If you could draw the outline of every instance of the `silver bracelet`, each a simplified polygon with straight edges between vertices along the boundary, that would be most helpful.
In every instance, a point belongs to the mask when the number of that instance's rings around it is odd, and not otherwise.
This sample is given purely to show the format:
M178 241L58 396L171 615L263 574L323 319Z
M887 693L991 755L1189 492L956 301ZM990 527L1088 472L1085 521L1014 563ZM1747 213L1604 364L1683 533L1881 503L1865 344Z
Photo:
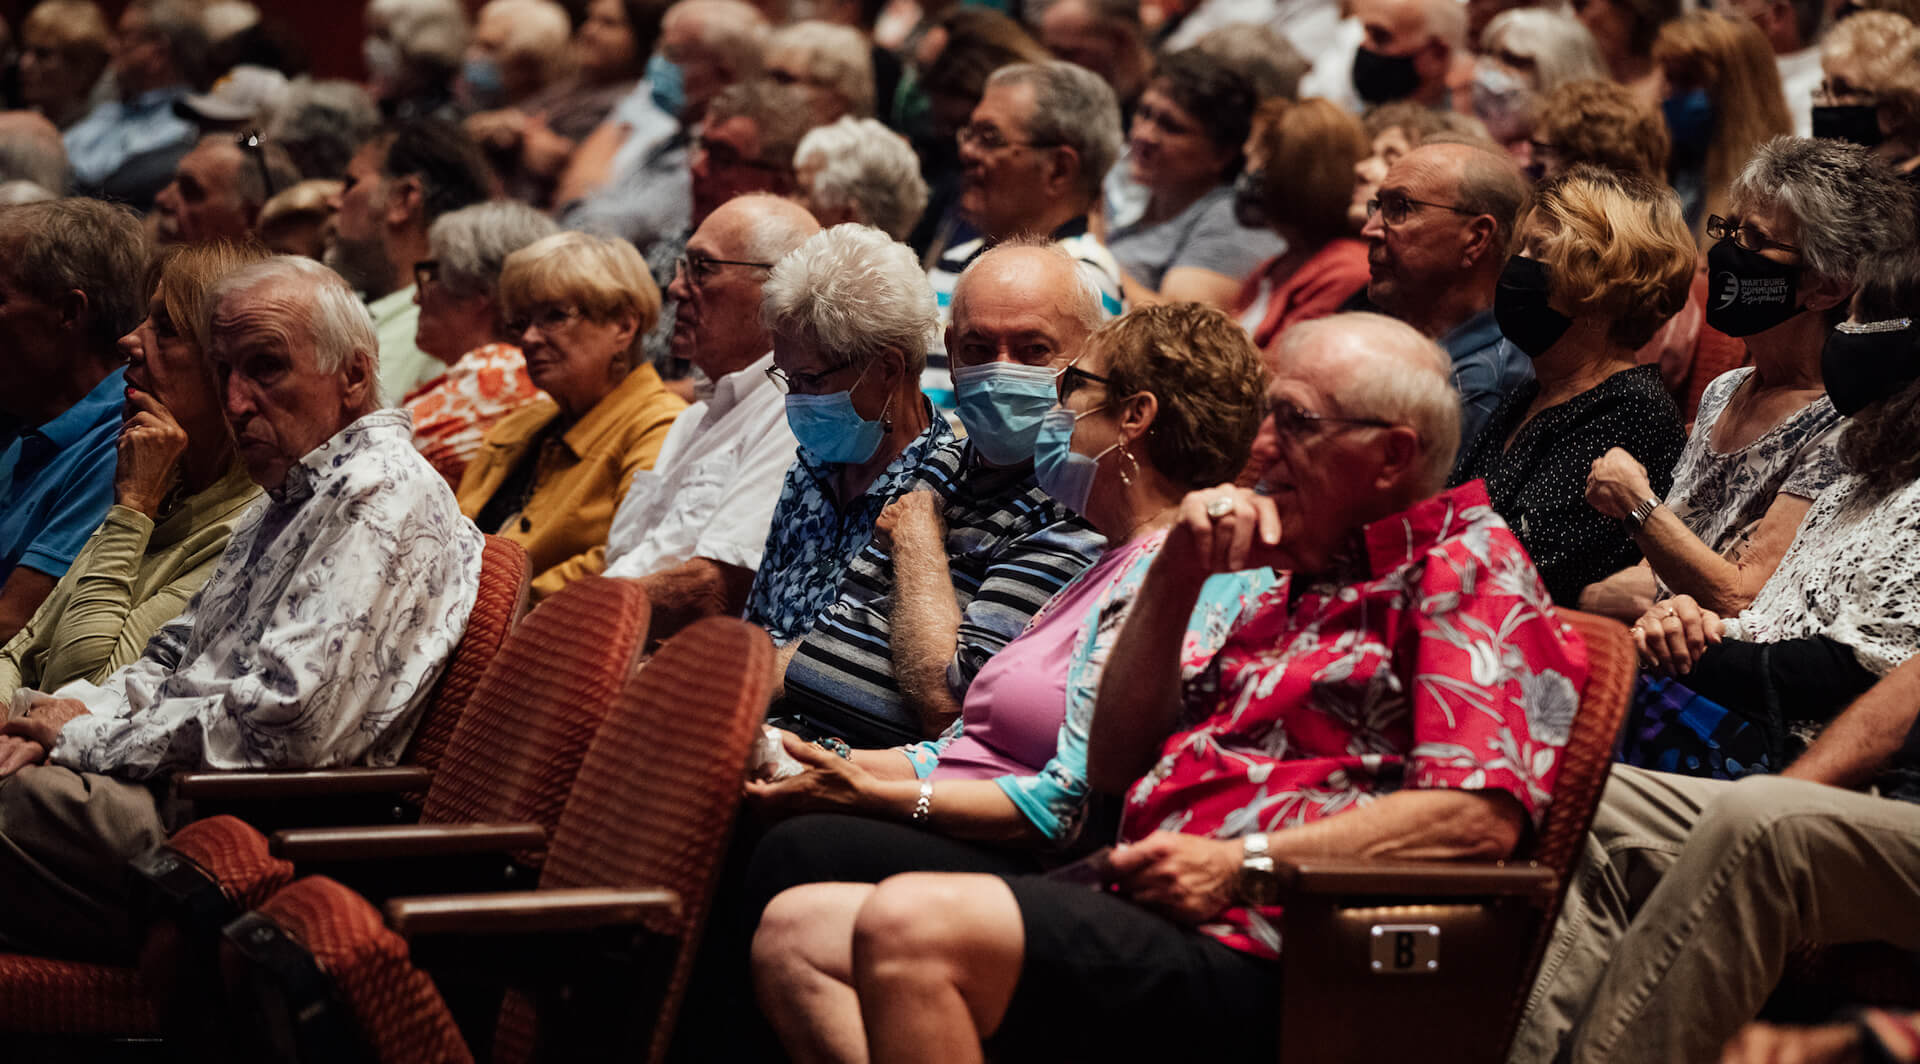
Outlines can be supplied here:
M930 818L931 803L933 792L933 782L929 780L921 783L917 799L911 814L911 822L922 823Z

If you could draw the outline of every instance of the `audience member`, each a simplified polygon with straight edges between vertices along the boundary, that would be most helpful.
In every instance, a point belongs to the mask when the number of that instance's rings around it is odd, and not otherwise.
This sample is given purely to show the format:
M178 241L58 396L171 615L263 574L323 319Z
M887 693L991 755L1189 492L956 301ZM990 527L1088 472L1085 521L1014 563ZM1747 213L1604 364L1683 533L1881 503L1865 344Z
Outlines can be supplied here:
M1576 165L1588 164L1654 180L1664 180L1672 143L1659 110L1635 98L1633 92L1609 80L1572 81L1546 92L1538 103L1530 142L1528 174L1536 181L1558 177Z
M1406 154L1428 142L1438 140L1466 143L1484 139L1488 147L1495 146L1477 119L1441 112L1414 103L1396 102L1370 108L1362 119L1370 147L1365 157L1355 164L1353 192L1349 210L1349 224L1352 233L1357 234L1366 226L1369 203L1377 198L1380 186L1388 171Z
M32 111L0 112L0 181L27 181L57 196L64 194L68 184L68 167L66 153L59 133L50 120Z
M525 204L492 201L454 211L437 219L428 230L429 259L415 264L415 299L419 306L416 346L446 366L445 371L405 396L401 403L412 419L414 445L455 490L492 425L542 396L529 374L525 357L505 328L497 286L508 256L558 231L551 219Z
M1606 78L1606 70L1590 31L1570 15L1541 8L1519 8L1497 15L1485 30L1471 83L1464 93L1456 93L1456 108L1478 116L1494 140L1524 159L1541 95L1571 81Z
M572 25L565 9L551 0L489 0L478 11L455 85L457 98L470 110L489 110L522 105L558 80L563 70Z
M251 239L265 203L275 194L298 183L299 175L282 149L251 134L222 134L207 135L180 161L171 181L155 196L153 213L155 238L162 244L227 242L236 243Z
M827 226L850 222L876 227L897 241L905 241L921 217L928 200L928 188L919 171L919 163L908 141L874 120L849 117L812 129L800 141L793 155L798 190L814 217Z
M1190 47L1248 80L1258 103L1278 97L1291 100L1300 98L1300 83L1312 65L1284 35L1266 26L1225 26L1203 35Z
M664 6L649 0L592 0L571 44L572 73L515 107L474 114L465 121L468 131L488 153L509 195L543 208L551 202L554 185L580 145L633 90L659 37Z
M871 117L875 109L874 73L870 46L865 36L857 29L824 21L810 20L791 23L774 29L767 38L765 53L765 76L776 82L796 87L807 101L811 125L828 124L844 116Z
M1913 429L1915 344L1911 314L1920 301L1920 272L1907 248L1901 257L1864 262L1851 320L1829 336L1821 367L1830 402L1849 423L1840 436L1840 454L1848 472L1817 498L1773 575L1739 615L1725 618L1680 594L1646 612L1633 631L1653 674L1639 688L1622 760L1645 767L1722 778L1779 770L1838 710L1920 649L1916 582L1908 577L1920 491Z
M598 549L605 543L616 505L637 471L652 468L674 419L687 405L666 389L657 372L642 356L641 345L660 312L660 294L637 251L623 240L560 232L509 255L499 281L498 299L507 337L522 349L533 384L548 395L497 422L464 474L458 493L462 509L485 530L513 540L527 548L535 600L599 569Z
M439 373L439 363L415 345L418 315L412 264L430 257L427 234L432 223L444 214L488 199L493 179L476 147L457 126L434 120L406 121L362 144L352 157L341 193L330 203L333 214L326 229L325 261L367 298L382 347L380 396L388 401L405 395L421 383Z
M1285 250L1250 271L1234 303L1235 312L1259 349L1267 351L1290 326L1334 313L1369 284L1368 246L1350 235L1348 211L1355 166L1366 156L1369 141L1359 121L1331 102L1312 99L1296 102L1277 99L1264 102L1255 116L1245 172L1234 186L1235 216L1243 226L1266 225L1277 235Z
M73 126L94 108L96 86L100 84L113 46L112 34L101 8L91 0L41 0L27 15L20 27L19 83L22 104L44 115L63 131Z
M243 513L260 493L237 454L223 411L222 391L207 357L212 288L226 275L265 258L264 252L223 244L165 251L147 271L148 306L145 320L119 342L128 360L125 376L127 400L113 477L113 506L30 621L0 652L0 702L9 702L20 687L50 692L78 679L96 683L137 658L161 626L179 614L211 575Z
M1587 506L1583 489L1595 461L1618 446L1647 469L1652 494L1665 496L1686 437L1677 410L1661 386L1658 367L1637 364L1634 353L1685 303L1694 264L1692 247L1671 192L1643 179L1583 166L1541 188L1513 243L1516 252L1499 275L1494 312L1508 344L1532 360L1534 375L1508 395L1461 458L1451 483L1483 478L1489 497L1524 545L1556 602L1574 604L1587 584L1638 561L1640 551L1625 525Z
M1585 669L1583 649L1560 623L1523 550L1474 485L1442 492L1460 418L1445 354L1404 324L1370 316L1324 318L1288 332L1266 398L1288 444L1263 496L1226 487L1187 495L1105 664L1088 742L1088 779L1104 793L1130 792L1100 890L1041 876L897 875L876 888L820 883L776 898L769 927L817 929L806 950L777 967L771 950L758 951L759 973L805 973L810 1007L807 1029L786 1048L803 1057L906 1059L914 1045L1007 1042L1035 1056L1273 1058L1279 986L1273 856L1347 854L1503 858L1543 816ZM1192 609L1210 574L1263 566L1301 575L1262 594L1193 681L1182 666L1190 641L1216 618ZM1102 978L1117 955L1147 970L1132 980ZM1412 595L1432 606L1409 614L1388 606Z
M1680 196L1685 217L1695 234L1703 234L1707 215L1728 213L1725 197L1734 177L1759 146L1773 137L1792 133L1792 124L1767 42L1752 22L1716 12L1699 10L1663 26L1653 52L1667 89L1662 107L1672 142L1668 178Z
M1571 11L1592 33L1614 82L1628 89L1641 104L1658 109L1665 89L1661 68L1654 60L1655 44L1663 26L1681 16L1683 9L1681 0L1574 0Z
M1140 20L1139 4L1128 0L1055 0L1044 7L1037 26L1039 39L1055 58L1076 64L1100 76L1114 91L1124 119L1128 121L1153 69L1155 61Z
M203 93L189 93L174 101L174 111L192 122L204 133L222 131L237 132L244 128L258 130L271 123L285 105L291 91L291 81L280 70L249 64L231 67L223 73L209 90Z
M928 344L939 321L932 293L910 252L871 228L843 224L813 236L774 266L765 284L761 314L773 336L774 366L768 371L784 396L788 422L799 445L796 460L787 472L746 608L747 619L764 627L782 652L777 667L782 674L799 642L835 598L846 567L869 541L882 510L922 474L953 435L944 418L936 417L919 386Z
M1772 52L1795 135L1812 136L1812 115L1813 97L1823 81L1820 39L1826 12L1823 0L1737 0L1726 9L1752 21L1766 39Z
M1128 174L1149 193L1139 218L1109 230L1106 242L1122 270L1123 285L1130 302L1191 301L1226 307L1254 266L1284 250L1282 245L1266 227L1248 228L1236 221L1232 182L1240 170L1257 100L1246 80L1197 53L1178 53L1161 60L1135 109L1128 146Z
M371 0L364 12L366 32L361 51L368 77L368 88L384 117L392 123L432 118L450 120L458 116L452 84L461 67L470 31L465 8L458 0Z
M102 103L64 132L64 143L78 185L121 193L134 206L144 209L177 159L189 149L197 131L191 123L174 112L173 103L185 95L202 75L207 43L195 6L184 0L134 0L121 15L112 46L111 70L119 97ZM158 170L150 188L134 188L134 179Z
M321 260L325 252L325 227L333 216L332 203L344 192L344 183L340 181L311 179L301 181L276 194L261 207L255 225L255 237L269 250L276 254L291 255Z
M677 418L652 469L636 472L613 518L605 549L606 575L639 579L648 590L653 637L665 638L701 617L741 613L772 528L773 512L797 449L780 390L771 375L773 337L761 314L763 287L773 266L820 230L818 223L789 200L751 193L729 201L710 214L689 240L669 289L676 306L671 349L712 382L712 392Z
M302 78L290 84L287 98L267 128L267 140L285 150L305 180L338 180L344 177L357 148L382 132L382 116L367 93L357 85L343 81L315 81Z
M1709 255L1714 291L1706 310L1710 326L1742 340L1753 365L1731 371L1709 385L1665 500L1655 495L1647 471L1628 453L1615 448L1595 462L1586 487L1589 503L1602 514L1626 523L1647 560L1586 589L1580 606L1632 623L1668 592L1684 593L1720 615L1733 615L1748 605L1779 563L1814 499L1842 473L1836 450L1841 421L1821 382L1821 354L1834 317L1845 312L1863 259L1910 245L1915 215L1909 192L1893 173L1855 145L1783 137L1763 146L1738 177L1728 199L1736 217L1708 223L1717 242ZM1792 290L1777 291L1783 277Z
M1813 111L1814 135L1848 140L1872 148L1914 182L1920 183L1920 76L1916 76L1916 64L1920 64L1920 27L1900 16L1885 12L1864 12L1839 23L1828 36L1821 55L1826 79Z
M1469 454L1497 409L1535 376L1526 352L1504 340L1494 314L1495 294L1528 192L1513 162L1488 149L1462 144L1427 144L1400 158L1385 175L1375 200L1368 204L1363 238L1367 239L1370 277L1367 295L1372 304L1437 341L1454 362L1453 382L1462 402L1461 451ZM1523 542L1528 532L1515 520Z
M138 221L129 211L93 200L67 199L0 209L0 346L0 410L15 419L19 430L0 451L0 470L8 470L0 495L0 639L11 639L29 620L71 564L113 500L116 441L121 429L126 386L118 340L140 320L139 284L148 249Z
M214 573L183 614L164 624L137 660L95 683L70 682L6 725L6 750L0 753L0 854L11 901L0 913L0 936L11 950L100 956L125 948L129 933L126 861L165 838L159 790L174 772L198 768L289 769L396 762L444 663L464 631L478 588L483 537L457 513L451 493L412 448L404 413L377 408L377 345L366 311L343 281L310 259L277 258L229 274L213 290L209 349L241 457L269 500L238 528Z
M957 291L947 342L959 393L958 416L967 437L938 449L878 520L874 538L850 563L834 601L816 621L786 668L784 699L774 710L810 737L829 735L869 748L936 738L956 719L973 679L1061 586L1085 569L1099 552L1099 537L1080 516L1088 505L1063 482L1042 484L1035 446L1056 393L1056 375L1074 358L1087 334L1102 321L1096 296L1079 278L1073 260L1051 244L1003 245L975 260ZM1131 453L1114 455L1115 468L1123 468ZM1056 454L1069 467L1086 467Z
M1459 76L1456 69L1472 62L1467 47L1465 6L1456 0L1353 0L1351 10L1366 32L1353 57L1352 84L1360 99L1370 106L1405 99L1428 107L1445 108L1449 99L1449 84Z

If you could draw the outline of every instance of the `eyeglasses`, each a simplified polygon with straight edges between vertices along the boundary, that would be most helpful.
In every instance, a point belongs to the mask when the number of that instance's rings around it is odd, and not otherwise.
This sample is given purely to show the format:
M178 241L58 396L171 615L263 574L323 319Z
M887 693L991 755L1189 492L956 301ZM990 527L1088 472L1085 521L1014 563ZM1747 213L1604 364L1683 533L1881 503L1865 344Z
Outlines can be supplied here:
M1327 424L1383 428L1393 428L1394 423L1376 418L1350 417L1316 414L1303 410L1290 401L1280 400L1271 404L1269 411L1277 434L1297 438L1316 431L1323 425Z
M543 335L562 329L583 315L576 306L547 306L508 318L504 323L508 337L518 337L537 326Z
M700 286L722 267L731 266L771 270L774 264L770 263L738 260L724 260L693 253L682 253L675 261L676 272L685 274L691 284Z
M439 281L440 263L436 260L430 260L415 261L412 268L416 287L423 289L430 284Z
M1738 247L1751 252L1758 252L1770 249L1776 249L1797 253L1801 251L1798 246L1774 240L1768 237L1757 228L1749 224L1743 224L1738 218L1730 220L1717 215L1710 215L1705 230L1707 237L1717 241L1731 238Z
M1109 378L1080 369L1074 364L1070 363L1056 375L1056 393L1059 404L1064 405L1072 395L1087 383L1110 384Z
M709 166L722 168L743 167L774 173L792 173L790 165L764 161L743 156L732 145L704 137L694 138L692 145L694 151L705 155Z
M1389 226L1396 226L1404 223L1410 216L1414 207L1426 207L1444 210L1470 217L1477 216L1479 212L1474 212L1458 206L1413 199L1397 193L1384 193L1377 198L1369 200L1366 205L1367 216L1371 218L1376 212L1380 214L1383 224Z
M989 123L970 123L956 131L956 141L962 147L972 145L983 151L992 152L1007 148L1045 149L1061 146L1059 141L1019 141L1008 138L995 126Z
M828 393L827 380L833 376L855 367L857 363L851 361L814 373L788 373L775 366L766 367L765 373L781 395L791 394L814 395ZM859 379L853 386L858 387ZM865 372L863 368L862 380Z
M248 129L237 134L235 143L242 151L252 157L259 171L266 198L270 199L276 192L264 151L265 137L258 129Z

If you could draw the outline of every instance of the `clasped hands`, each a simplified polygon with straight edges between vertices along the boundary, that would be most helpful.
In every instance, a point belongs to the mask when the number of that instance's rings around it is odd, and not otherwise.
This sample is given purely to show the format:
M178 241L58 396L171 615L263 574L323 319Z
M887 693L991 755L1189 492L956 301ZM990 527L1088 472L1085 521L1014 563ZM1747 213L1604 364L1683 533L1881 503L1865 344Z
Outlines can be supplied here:
M45 698L34 703L27 714L0 724L0 780L9 777L25 766L42 763L56 743L61 729L71 720L89 712L85 704L77 699Z
M1675 676L1687 674L1709 646L1720 644L1726 625L1718 614L1700 606L1692 596L1677 595L1654 604L1630 630L1644 668L1651 672Z

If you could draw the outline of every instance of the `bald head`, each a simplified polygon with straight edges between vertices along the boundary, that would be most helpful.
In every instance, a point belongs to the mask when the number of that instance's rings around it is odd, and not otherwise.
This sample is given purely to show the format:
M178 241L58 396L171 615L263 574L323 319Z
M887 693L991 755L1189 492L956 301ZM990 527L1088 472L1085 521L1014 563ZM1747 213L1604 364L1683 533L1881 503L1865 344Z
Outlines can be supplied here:
M1427 144L1400 158L1384 176L1377 194L1383 210L1369 217L1361 234L1369 241L1370 299L1383 310L1436 338L1468 318L1491 305L1495 286L1511 245L1515 226L1530 193L1512 160L1483 148L1465 144Z
M1033 306L1035 312L1057 322L1074 347L1104 321L1098 292L1081 277L1076 260L1052 243L1018 241L999 245L976 258L961 275L953 292L950 315L955 329L963 329L976 314L987 314L988 303L1024 302Z
M46 117L31 111L0 112L0 181L29 181L59 195L66 189L68 162L60 132Z
M686 268L677 270L666 294L675 302L671 347L675 356L693 363L712 381L750 366L770 350L772 342L759 314L761 291L772 266L820 230L819 224L807 210L788 199L764 194L748 194L724 202L703 220L689 241L685 253ZM762 264L721 266L718 262Z
M1451 469L1459 443L1460 423L1459 397L1452 384L1452 362L1444 350L1411 326L1378 313L1347 313L1300 324L1284 333L1272 364L1274 378L1303 381L1325 396L1336 397L1343 416L1374 418L1415 429L1422 453L1409 480L1409 495L1400 506L1440 491Z

